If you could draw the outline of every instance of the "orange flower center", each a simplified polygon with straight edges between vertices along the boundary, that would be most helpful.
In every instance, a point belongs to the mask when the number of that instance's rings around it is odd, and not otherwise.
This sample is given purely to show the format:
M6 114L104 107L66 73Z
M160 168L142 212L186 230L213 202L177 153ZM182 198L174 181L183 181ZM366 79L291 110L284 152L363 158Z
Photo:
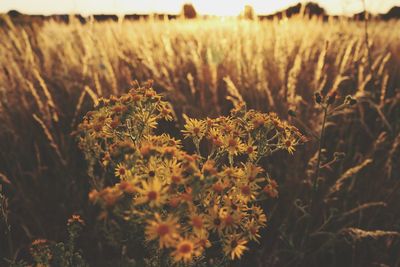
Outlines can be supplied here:
M112 109L116 112L117 112L117 113L122 111L122 107L120 106L116 106Z
M178 251L179 249L179 252L183 254L187 254L191 252L192 250L192 245L188 243L185 243L180 245Z
M216 193L220 193L222 192L224 188L223 188L222 184L218 183L213 185L213 189Z
M247 185L241 187L241 192L243 195L247 195L247 196L251 194L251 191L249 186Z
M170 227L166 224L161 223L157 228L157 234L162 237L163 236L168 235L166 234L170 233Z
M291 143L292 144L290 140L286 140L285 143L286 147L291 147Z
M203 224L203 222L200 216L195 216L193 217L192 218L192 223L194 227L198 228L202 228Z
M193 131L196 135L200 133L200 128L199 127L195 127L194 126Z
M227 215L224 219L226 225L232 225L234 221L233 217L231 215Z
M150 154L151 147L147 145L145 146L144 146L140 148L140 153L141 151L142 156L146 156Z
M234 139L229 139L228 144L229 147L236 147L237 145L237 141Z
M176 197L171 199L170 198L169 204L170 206L175 208L176 207L179 205L180 199Z
M229 168L226 172L226 174L229 178L230 177L233 175L233 171L230 169Z
M118 118L115 118L110 124L111 127L115 129L117 126L118 128L118 126L120 122Z
M121 175L125 175L126 173L126 172L125 168L121 167L118 169L119 174Z
M100 132L102 129L102 125L100 124L96 124L94 125L94 129L96 132Z
M139 101L141 98L141 96L136 94L135 93L132 97L132 100L135 101Z
M148 192L147 196L150 201L156 200L158 196L158 193L155 191L152 191Z
M257 119L254 119L253 123L256 128L257 128L264 124L264 120L260 118L255 118Z

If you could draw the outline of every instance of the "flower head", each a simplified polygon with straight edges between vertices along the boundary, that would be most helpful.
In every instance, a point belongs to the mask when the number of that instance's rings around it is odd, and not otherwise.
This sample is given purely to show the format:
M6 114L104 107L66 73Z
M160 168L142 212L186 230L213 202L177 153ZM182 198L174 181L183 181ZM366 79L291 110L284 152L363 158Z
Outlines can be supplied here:
M146 238L148 241L158 239L159 241L159 248L161 249L166 247L170 247L176 244L179 237L178 230L179 228L178 219L174 217L170 216L163 220L160 215L156 213L153 219L147 221L147 225L145 229Z
M190 138L195 138L199 140L203 138L206 132L206 125L205 121L190 118L185 115L184 116L186 122L184 128L186 129L182 131L185 137L185 138L192 137Z
M171 255L176 262L182 261L186 263L192 261L194 256L197 254L196 250L196 246L195 242L190 239L185 238L178 241L175 247L175 249L171 254Z
M230 235L224 242L223 249L225 255L229 256L232 260L236 259L240 259L244 252L244 251L248 249L246 245L248 241L239 235L237 234L232 234L234 235Z
M140 194L141 196L136 199L134 203L139 204L147 203L152 207L160 206L164 204L167 198L166 193L168 188L164 186L158 178L154 178L149 181L150 182L142 181L142 187L138 187L137 190Z

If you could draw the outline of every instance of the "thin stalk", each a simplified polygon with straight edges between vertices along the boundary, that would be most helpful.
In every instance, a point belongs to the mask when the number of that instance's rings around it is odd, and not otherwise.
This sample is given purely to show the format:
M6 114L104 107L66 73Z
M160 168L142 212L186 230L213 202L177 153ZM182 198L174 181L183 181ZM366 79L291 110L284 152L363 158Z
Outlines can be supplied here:
M10 259L13 259L11 260L15 261L14 249L13 242L11 234L11 231L10 226L7 225L6 227L7 227L6 233L8 246L9 247L9 251Z
M324 113L322 127L319 140L318 139L319 142L318 155L316 167L314 180L313 181L313 192L314 196L316 195L317 191L317 184L320 171L320 167L323 142L324 142L325 128L328 111L328 110L327 106L324 106Z
M313 181L313 186L310 199L310 215L314 210L315 204L318 190L318 186L317 185L318 179L320 172L321 157L322 151L323 141L324 143L325 129L328 112L328 106L323 104L322 106L324 111L322 126L321 132L318 141L318 154L316 167L315 174ZM302 239L301 246L302 246L308 241L310 228L312 224L313 216L311 216L311 219L309 219L306 226L304 238Z

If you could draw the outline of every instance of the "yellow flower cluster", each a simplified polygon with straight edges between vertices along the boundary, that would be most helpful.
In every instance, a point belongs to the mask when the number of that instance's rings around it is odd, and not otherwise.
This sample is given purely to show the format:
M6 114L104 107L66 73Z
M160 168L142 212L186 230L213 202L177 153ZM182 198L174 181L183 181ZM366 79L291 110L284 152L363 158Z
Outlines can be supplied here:
M274 114L265 114L252 110L247 111L244 105L237 106L229 116L202 120L185 117L186 123L182 132L185 137L193 140L197 151L192 154L184 151L181 142L166 134L156 135L157 122L162 119L169 120L173 118L172 108L152 89L151 82L142 87L138 86L119 98L112 97L102 101L95 111L89 112L80 126L80 146L84 151L89 164L89 173L92 177L94 189L88 194L91 201L103 207L102 219L108 219L112 213L143 227L145 238L149 244L156 244L159 250L167 250L172 259L177 262L189 262L199 260L207 249L218 249L229 259L237 259L243 255L249 241L258 241L260 228L266 226L267 218L262 209L257 203L262 199L278 197L277 184L257 163L260 159L278 150L286 150L291 154L302 137L296 128L282 121Z

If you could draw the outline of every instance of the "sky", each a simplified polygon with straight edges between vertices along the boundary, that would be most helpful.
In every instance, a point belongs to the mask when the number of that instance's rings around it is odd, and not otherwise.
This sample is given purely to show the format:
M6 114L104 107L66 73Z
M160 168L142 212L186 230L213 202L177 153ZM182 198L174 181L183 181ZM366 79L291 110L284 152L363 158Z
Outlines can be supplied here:
M5 13L13 9L24 13L33 14L53 14L80 13L84 15L95 14L120 14L143 13L167 13L171 14L178 13L184 3L192 3L199 14L203 14L227 16L232 16L237 15L242 11L244 6L249 4L253 6L257 14L270 14L299 2L299 0L0 0L0 13ZM322 6L331 14L352 14L363 10L362 0L313 0ZM365 0L367 9L373 13L382 13L386 12L392 7L396 5L400 6L400 0Z

